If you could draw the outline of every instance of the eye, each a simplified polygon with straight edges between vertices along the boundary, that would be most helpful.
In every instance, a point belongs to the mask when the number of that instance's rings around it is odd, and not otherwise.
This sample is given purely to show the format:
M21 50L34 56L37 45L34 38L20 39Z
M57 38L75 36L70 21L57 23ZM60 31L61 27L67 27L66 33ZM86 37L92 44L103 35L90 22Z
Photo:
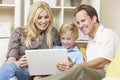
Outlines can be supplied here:
M45 15L45 19L48 19L49 18L48 14L46 17Z
M85 22L85 20L81 20L81 22Z
M76 23L79 24L78 20Z
M64 40L66 38L62 37L61 36L61 40Z
M67 38L67 40L71 40L71 38Z
M38 19L42 19L42 17L40 16L38 16Z

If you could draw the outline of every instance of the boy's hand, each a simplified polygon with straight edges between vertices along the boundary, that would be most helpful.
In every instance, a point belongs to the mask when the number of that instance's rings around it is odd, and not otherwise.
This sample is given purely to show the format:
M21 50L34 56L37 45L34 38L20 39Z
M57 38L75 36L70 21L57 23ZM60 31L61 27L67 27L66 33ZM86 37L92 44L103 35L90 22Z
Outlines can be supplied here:
M74 65L71 59L70 58L69 56L68 58L68 62L61 62L56 65L59 70L63 71L67 70L73 66Z

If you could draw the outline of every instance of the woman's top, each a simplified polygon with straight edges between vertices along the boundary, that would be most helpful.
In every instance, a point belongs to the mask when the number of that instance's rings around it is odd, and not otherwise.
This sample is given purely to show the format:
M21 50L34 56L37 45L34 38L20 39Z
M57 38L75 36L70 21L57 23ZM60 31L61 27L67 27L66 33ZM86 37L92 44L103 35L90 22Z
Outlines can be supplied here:
M38 49L47 49L48 47L46 41L46 37L44 32L43 32L40 34L41 38L41 40L40 41L32 40L31 43L32 47L31 48L27 47L26 46L23 42L22 39L22 33L20 32L20 28L16 28L18 29L15 29L10 38L9 46L8 49L7 58L10 57L16 57L17 60L21 58L21 56L25 55L25 50ZM60 37L58 31L54 28L52 29L53 37L53 45L60 45L61 44L60 41Z

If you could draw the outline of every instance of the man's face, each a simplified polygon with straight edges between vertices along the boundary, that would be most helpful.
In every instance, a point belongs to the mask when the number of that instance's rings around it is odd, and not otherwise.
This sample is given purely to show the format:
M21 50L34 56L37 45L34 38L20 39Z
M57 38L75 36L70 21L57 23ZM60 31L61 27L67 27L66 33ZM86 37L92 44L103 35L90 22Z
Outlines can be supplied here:
M95 28L94 25L95 21L96 23L95 19L92 18L91 20L90 15L89 17L85 10L82 10L78 12L75 16L76 21L81 32L86 35L91 35L93 32Z

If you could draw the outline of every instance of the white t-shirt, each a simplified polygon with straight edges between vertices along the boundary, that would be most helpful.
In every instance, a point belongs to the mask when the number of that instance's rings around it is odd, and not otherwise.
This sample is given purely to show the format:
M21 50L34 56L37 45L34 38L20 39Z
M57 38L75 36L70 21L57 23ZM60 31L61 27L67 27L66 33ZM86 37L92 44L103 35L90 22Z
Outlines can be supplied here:
M108 28L104 28L104 26L102 25L100 25L97 31L94 39L92 40L91 38L89 41L87 47L86 53L87 57L87 61L93 60L99 57L102 57L111 61L114 57L116 50L118 46L119 41L119 37L117 36L115 32ZM105 68L105 71L106 69L109 64L107 64Z

